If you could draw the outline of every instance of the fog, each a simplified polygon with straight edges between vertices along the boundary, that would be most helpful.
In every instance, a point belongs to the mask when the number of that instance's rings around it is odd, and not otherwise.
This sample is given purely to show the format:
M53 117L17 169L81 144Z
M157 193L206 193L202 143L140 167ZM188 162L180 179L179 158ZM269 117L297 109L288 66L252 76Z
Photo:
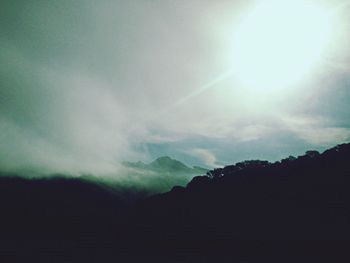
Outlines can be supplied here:
M321 150L350 139L349 105L350 93L348 34L342 34L341 42L330 58L302 82L291 89L274 95L249 91L239 86L232 76L219 79L230 67L229 49L231 32L240 15L253 1L149 1L34 1L6 0L1 3L0 21L0 169L7 171L22 171L45 174L55 173L109 175L121 176L124 172L121 161L150 161L161 155L169 155L189 165L199 165L211 168L241 160L258 158L274 160L293 154L301 154L310 148ZM344 32L349 32L349 21L344 18Z

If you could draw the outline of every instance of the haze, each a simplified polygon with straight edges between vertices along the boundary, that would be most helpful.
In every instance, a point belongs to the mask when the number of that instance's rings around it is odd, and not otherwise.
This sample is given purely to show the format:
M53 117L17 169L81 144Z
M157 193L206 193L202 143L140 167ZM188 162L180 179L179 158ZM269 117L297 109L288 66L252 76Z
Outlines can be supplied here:
M109 0L93 1L60 1L2 0L0 13L0 169L8 171L23 170L44 173L94 174L98 175L117 174L122 161L149 161L163 155L171 156L190 165L199 165L210 168L247 159L259 159L276 160L292 154L297 155L309 149L322 150L350 139L350 82L349 1L313 1L327 6L336 12L336 22L330 30L333 35L325 55L313 70L290 88L275 90L273 94L264 90L248 89L232 75L226 73L232 67L232 38L241 18L258 1L113 1Z

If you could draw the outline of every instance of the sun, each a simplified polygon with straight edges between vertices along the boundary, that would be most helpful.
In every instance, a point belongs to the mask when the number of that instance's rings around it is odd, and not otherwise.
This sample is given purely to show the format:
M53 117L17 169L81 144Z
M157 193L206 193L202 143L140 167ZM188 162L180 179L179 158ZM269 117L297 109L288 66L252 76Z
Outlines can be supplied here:
M298 0L262 0L245 16L237 27L233 35L232 54L233 67L234 75L241 84L248 88L267 90L285 88L294 84L301 80L321 59L331 39L332 34L332 19L331 12L326 7L315 3L318 1Z

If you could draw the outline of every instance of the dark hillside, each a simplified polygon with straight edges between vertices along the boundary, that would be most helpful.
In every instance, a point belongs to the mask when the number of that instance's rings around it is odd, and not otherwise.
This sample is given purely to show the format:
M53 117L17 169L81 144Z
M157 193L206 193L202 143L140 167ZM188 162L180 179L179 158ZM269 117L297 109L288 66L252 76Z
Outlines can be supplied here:
M343 144L319 154L314 151L309 151L304 155L297 158L288 158L272 164L265 161L247 161L211 171L205 176L195 177L186 188L176 187L169 193L152 197L144 201L140 208L140 212L147 221L146 228L163 227L162 236L168 235L172 238L184 237L193 238L204 236L210 239L218 237L236 240L245 239L258 239L262 240L287 239L350 239L350 144Z
M260 241L275 240L274 246L279 245L281 240L300 240L296 243L307 240L350 240L350 144L343 144L321 153L310 151L296 158L290 157L275 163L255 160L243 162L210 171L205 175L196 177L185 187L174 187L170 192L142 199L135 204L128 202L122 194L83 180L56 178L49 180L38 179L28 180L17 177L0 177L0 184L0 258L1 262L182 262L237 262L258 262L260 255L268 250ZM273 252L278 258L277 262L315 262L313 258L290 257L296 253L288 249L279 248ZM310 247L306 247L308 252L312 251ZM335 256L329 257L334 262Z

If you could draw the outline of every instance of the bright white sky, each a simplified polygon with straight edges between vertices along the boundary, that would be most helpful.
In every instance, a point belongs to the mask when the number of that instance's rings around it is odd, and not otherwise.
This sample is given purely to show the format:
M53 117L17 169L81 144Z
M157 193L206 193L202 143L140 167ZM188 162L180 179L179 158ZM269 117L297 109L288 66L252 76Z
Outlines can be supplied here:
M323 149L350 139L349 40L350 28L349 1L334 0L286 1L217 1L114 1L110 0L92 1L38 1L2 0L0 31L0 166L6 170L27 169L50 172L91 173L102 174L116 172L121 160L148 160L164 155L169 155L189 164L205 165L210 167L255 158L274 160L293 154L300 154L309 149Z

